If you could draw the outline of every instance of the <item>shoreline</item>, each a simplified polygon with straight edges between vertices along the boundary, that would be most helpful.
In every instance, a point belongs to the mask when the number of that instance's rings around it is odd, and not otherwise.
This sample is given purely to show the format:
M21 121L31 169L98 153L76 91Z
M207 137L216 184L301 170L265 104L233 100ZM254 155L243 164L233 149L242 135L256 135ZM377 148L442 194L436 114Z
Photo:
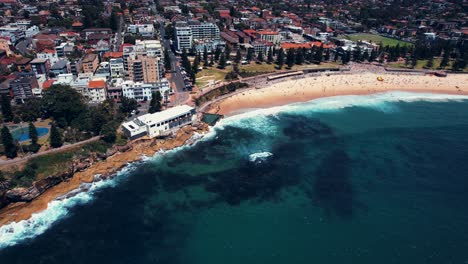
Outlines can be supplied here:
M306 102L314 99L344 95L367 95L392 91L401 91L421 93L425 92L442 94L463 95L468 95L468 74L450 75L444 78L423 75L364 73L328 74L310 75L301 78L281 80L259 84L261 88L252 87L229 94L222 98L214 99L207 106L207 112L231 116L254 110L280 106L295 103ZM150 156L161 150L169 150L187 144L195 133L205 133L208 129L208 125L192 125L180 129L175 137L161 140L153 139L142 139L132 142L129 150L117 153L100 162L95 163L85 170L74 174L70 179L50 188L38 197L30 202L20 202L11 204L0 210L0 226L29 219L35 213L45 210L50 202L79 189L81 184L95 182L95 175L100 175L104 178L110 178L129 163L141 160L143 156ZM377 81L378 76L383 77L383 82Z
M220 100L216 100L208 106L206 112L228 116L236 115L250 110L263 109L295 103L305 102L319 98L347 95L367 95L392 91L398 91L420 93L430 93L460 95L468 95L468 74L463 74L449 75L446 77L437 77L428 75L395 74L375 73L353 73L349 74L317 75L308 76L301 78L283 80L266 83L260 88L253 87L231 94ZM382 77L384 81L378 81L376 77Z
M80 188L81 184L95 182L96 175L100 175L99 180L113 178L115 174L130 163L142 160L146 156L150 156L161 150L170 150L191 143L190 140L195 133L204 133L208 131L208 126L203 124L186 126L180 129L175 137L164 139L147 139L143 138L132 142L130 150L116 153L105 160L95 163L85 170L76 173L68 180L62 182L50 188L30 202L19 202L10 204L0 210L0 227L11 223L29 219L34 214L45 210L50 202L67 195Z

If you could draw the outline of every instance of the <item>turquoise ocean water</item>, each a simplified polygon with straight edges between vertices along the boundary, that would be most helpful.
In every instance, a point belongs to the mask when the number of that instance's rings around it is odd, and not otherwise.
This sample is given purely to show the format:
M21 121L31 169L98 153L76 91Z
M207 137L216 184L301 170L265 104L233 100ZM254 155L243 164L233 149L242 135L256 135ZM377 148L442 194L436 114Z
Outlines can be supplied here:
M34 216L32 220L0 227L0 263L214 263L299 263L468 263L468 108L468 98L444 95L416 94L395 92L368 96L345 96L315 100L311 102L255 111L224 119L206 136L194 145L159 154L128 166L114 180L92 184L89 191L51 203L46 211Z

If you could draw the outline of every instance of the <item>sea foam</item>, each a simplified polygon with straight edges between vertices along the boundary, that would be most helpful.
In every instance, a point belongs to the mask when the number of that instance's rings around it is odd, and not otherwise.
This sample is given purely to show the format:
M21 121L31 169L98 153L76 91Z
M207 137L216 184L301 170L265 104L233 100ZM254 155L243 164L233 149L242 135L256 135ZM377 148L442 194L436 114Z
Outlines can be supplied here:
M334 112L351 107L364 107L387 113L399 111L395 103L402 102L416 102L420 101L435 102L460 101L468 100L468 96L459 95L424 93L420 93L393 91L366 95L353 95L337 96L314 99L308 102L296 103L281 106L255 110L232 116L223 119L215 125L214 130L224 129L227 126L232 126L248 128L267 134L276 132L274 128L269 128L270 118L278 118L278 114L283 113L299 114L304 113L313 113Z
M257 162L266 160L269 157L273 155L271 152L257 152L259 153L254 153L249 155L249 160L252 162Z
M92 201L94 195L97 191L106 187L114 187L121 176L128 174L133 168L133 166L127 166L118 173L116 177L112 179L100 180L91 183L83 184L77 189L48 203L48 208L38 213L33 214L29 219L11 223L0 227L0 249L18 244L19 243L35 237L43 233L54 224L57 220L65 218L69 213L70 208L80 204L84 204Z
M220 121L203 136L195 135L191 144L182 146L171 150L159 152L151 157L144 157L144 161L155 161L164 157L164 154L168 154L192 147L200 141L209 140L217 136L217 131L229 126L245 127L271 136L275 134L279 128L270 125L272 119L278 118L279 113L302 113L336 111L355 106L366 107L385 112L392 112L397 110L394 102L413 102L420 101L439 102L468 100L468 96L422 93L396 92L386 92L377 94L362 96L339 96L316 99L307 102L256 110L225 118ZM115 186L121 175L127 175L135 166L129 165L116 174L115 179L103 180L86 185L82 185L79 189L53 201L49 202L47 209L32 215L31 219L11 223L0 227L0 249L31 239L43 233L57 221L66 217L73 206L90 202L93 198L95 193L102 188ZM253 153L249 155L249 160L255 161L267 158L273 154L267 151Z

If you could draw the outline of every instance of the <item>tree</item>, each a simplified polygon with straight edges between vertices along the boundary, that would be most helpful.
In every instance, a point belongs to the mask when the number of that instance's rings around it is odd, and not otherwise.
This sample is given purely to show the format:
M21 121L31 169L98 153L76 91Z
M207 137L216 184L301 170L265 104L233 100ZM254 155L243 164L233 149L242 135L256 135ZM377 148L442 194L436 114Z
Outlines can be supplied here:
M425 67L430 69L431 68L434 66L434 58L431 56L428 60L425 66Z
M1 137L4 149L4 151L5 155L9 158L15 158L17 155L17 147L13 140L13 138L9 130L6 126L3 126L2 130L1 131Z
M236 63L240 63L241 59L242 58L240 49L237 49L236 56L234 62Z
M37 145L38 139L38 135L37 130L35 126L32 122L29 122L29 137L31 141L31 145Z
M368 53L367 49L366 49L363 54L362 59L364 61L368 61L369 57L369 53Z
M288 68L292 68L293 64L294 66L295 58L295 50L291 48L292 49L289 49L288 48L286 61Z
M138 104L138 102L134 99L128 98L124 96L123 98L122 96L121 102L120 111L125 114L128 114L135 110L137 110Z
M267 63L270 64L273 62L273 53L272 48L270 48L268 49L267 58Z
M448 65L449 59L449 54L448 50L445 50L443 56L443 57L441 61L439 66L440 68L444 68Z
M3 116L4 121L7 122L11 122L13 119L13 113L11 107L11 103L10 99L7 95L3 94L1 98L1 109Z
M369 59L369 62L375 61L377 59L378 55L378 51L375 49L374 48L371 52Z
M198 53L193 62L192 67L192 72L196 74L198 71L198 70L200 63L200 54Z
M361 61L361 49L359 46L357 47L353 50L353 57L352 55L353 61Z
M55 123L53 123L50 130L49 142L51 147L53 148L57 148L62 146L63 144L62 137Z
M221 49L218 45L215 50L214 56L214 60L217 61L219 61L220 56L221 52Z
M210 59L209 66L213 66L214 64L214 57L212 53L210 56Z
M203 56L203 58L204 66L208 66L209 64L208 57L208 53L206 45L204 45Z
M316 51L314 55L314 59L319 65L322 62L323 58L323 51L324 49L322 44Z
M257 56L257 61L261 63L263 63L264 59L263 52L264 51L260 50Z
M119 18L114 10L111 13L109 20L109 23L110 27L113 31L117 31L118 29L118 25L119 27L118 23L120 22L120 18Z
M220 57L218 64L218 68L223 69L226 67L226 59L224 54L221 54Z
M295 63L299 65L303 64L304 60L304 54L302 50L302 49L298 48L295 54Z
M160 112L162 108L161 103L162 97L160 92L158 91L152 93L152 98L150 102L149 114L150 113Z
M0 183L7 180L7 179L4 175L3 171L0 171Z
M281 48L278 53L277 58L277 64L279 69L281 69L283 67L284 63L284 50Z
M117 137L116 132L116 128L112 121L108 123L106 123L102 128L101 133L101 139L108 143L114 143Z
M253 60L254 53L254 49L252 48L248 48L246 58L246 60L250 62L252 60Z
M324 58L325 61L329 61L330 59L330 49L328 48L327 47Z
M167 49L165 49L164 52L164 63L166 71L171 71L172 67L171 59L169 53Z
M87 109L82 97L76 90L67 85L53 85L45 91L42 99L43 107L46 117L52 117L63 127L71 124L71 122L83 112Z
M181 59L181 63L184 68L188 73L191 69L191 65L189 60L188 57L186 49L184 48L182 51Z
M224 52L226 60L230 60L231 47L228 45L226 45Z
M165 39L174 39L174 29L172 24L170 23L166 25L164 31L165 35Z

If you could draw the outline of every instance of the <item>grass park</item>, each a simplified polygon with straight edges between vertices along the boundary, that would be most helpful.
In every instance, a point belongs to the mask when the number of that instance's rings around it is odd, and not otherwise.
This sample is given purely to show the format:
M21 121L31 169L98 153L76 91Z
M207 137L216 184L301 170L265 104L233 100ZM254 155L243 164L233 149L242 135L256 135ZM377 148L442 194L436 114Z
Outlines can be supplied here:
M228 66L224 69L220 69L214 66L203 69L197 73L196 83L199 88L203 89L203 87L212 83L224 81L227 73L232 71L233 66ZM271 64L265 63L259 64L255 62L251 62L250 64L244 65L239 65L240 72L245 74L251 76L274 72L278 70L276 64ZM301 70L307 68L315 68L332 67L336 67L338 63L329 62L318 65L312 64L294 65L290 70ZM285 65L282 69L286 69Z
M379 43L381 42L383 46L395 46L398 44L401 46L412 46L413 44L403 41L378 35L377 34L363 33L356 33L358 34L354 34L344 35L343 37L350 40L355 41L369 41L375 43Z

